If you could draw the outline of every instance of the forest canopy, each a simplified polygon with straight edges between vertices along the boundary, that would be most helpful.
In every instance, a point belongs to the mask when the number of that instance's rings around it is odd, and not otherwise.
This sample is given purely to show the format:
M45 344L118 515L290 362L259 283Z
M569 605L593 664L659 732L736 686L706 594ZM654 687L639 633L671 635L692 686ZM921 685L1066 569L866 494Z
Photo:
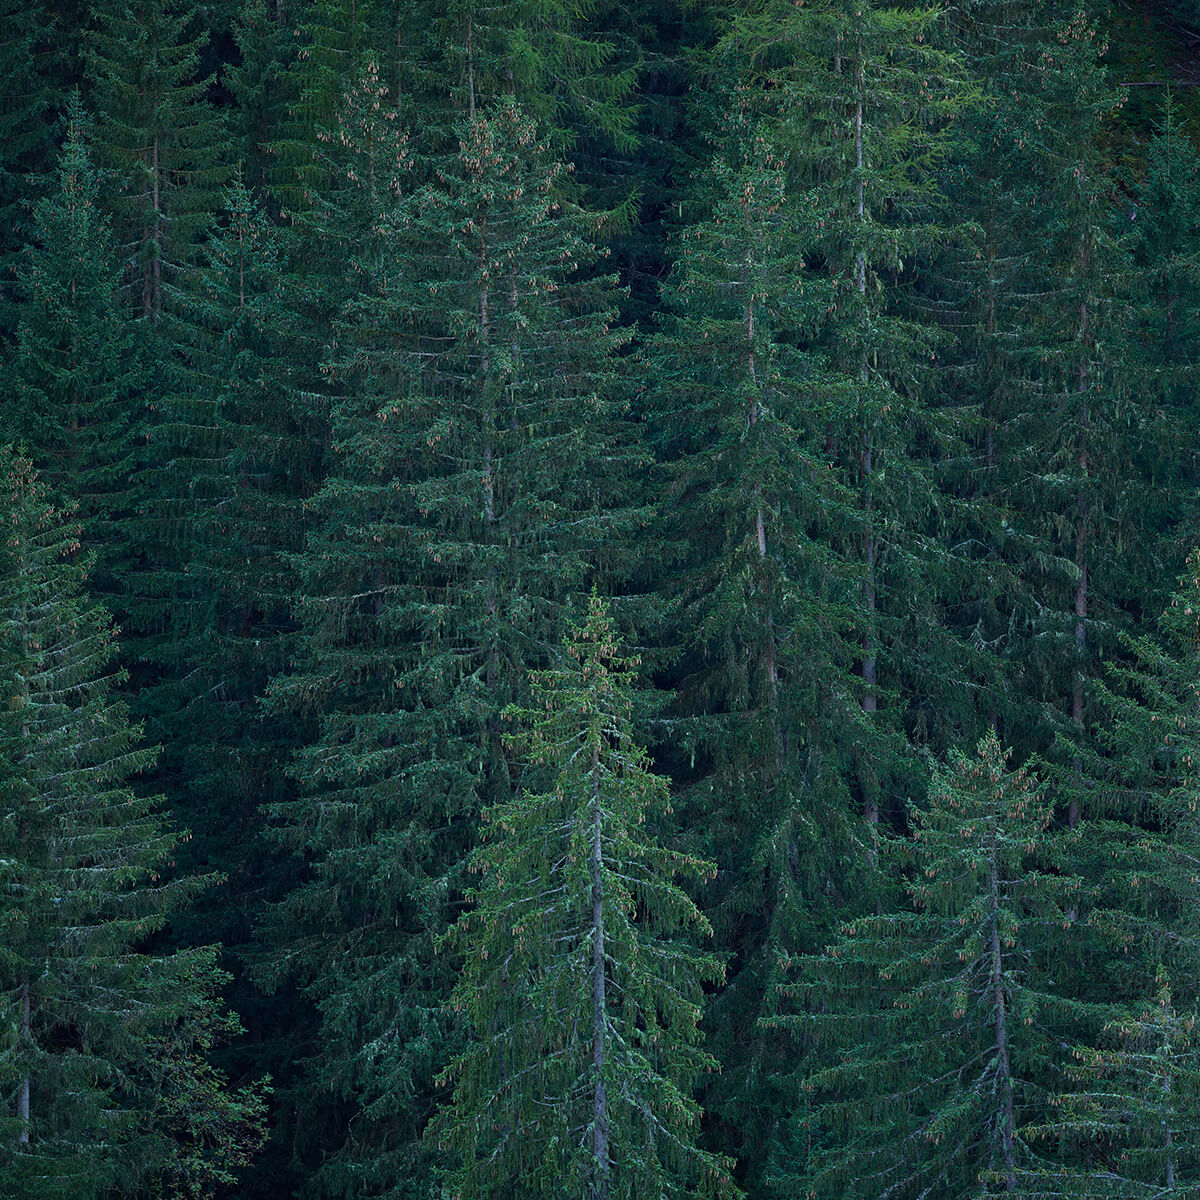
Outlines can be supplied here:
M0 1L0 1197L16 1200L824 1200L1195 1200L1200 1190L1200 5L1190 0L101 0Z

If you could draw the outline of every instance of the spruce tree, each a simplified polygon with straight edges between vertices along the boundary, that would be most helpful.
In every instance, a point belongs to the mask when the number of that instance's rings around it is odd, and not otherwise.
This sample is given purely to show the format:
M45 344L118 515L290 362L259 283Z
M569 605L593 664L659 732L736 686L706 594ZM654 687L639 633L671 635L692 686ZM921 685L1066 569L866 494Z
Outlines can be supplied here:
M715 1065L698 1046L702 985L720 979L719 962L689 945L689 931L712 932L676 879L708 873L713 865L661 845L646 826L670 807L667 780L653 773L632 729L636 661L622 656L608 606L593 593L585 621L569 633L562 665L531 676L531 708L511 706L504 715L517 728L507 739L524 757L523 782L514 795L486 810L484 842L472 857L470 870L482 877L448 939L465 957L452 1002L470 1020L471 1042L451 1067L455 1099L435 1123L433 1137L453 1154L446 1182L451 1195L478 1197L618 1197L711 1195L720 1188L724 1166L695 1147L699 1115L691 1094L697 1072Z
M1196 1115L1200 1108L1200 1054L1196 1042L1196 1011L1178 1012L1165 971L1159 970L1156 995L1141 1006L1108 1022L1099 1046L1076 1049L1074 1062L1065 1067L1068 1091L1056 1098L1054 1118L1029 1134L1053 1146L1066 1140L1082 1147L1082 1164L1055 1174L1054 1183L1079 1200L1148 1197L1165 1200L1194 1196L1200 1181L1200 1148L1196 1133Z
M781 988L781 999L792 1011L767 1020L767 1027L792 1030L807 1052L795 1071L800 1087L794 1125L778 1142L772 1178L781 1196L802 1188L813 1196L962 1198L1002 1193L1040 1195L1053 1173L1028 1127L1047 1115L1047 1075L1062 1078L1063 1057L1096 1017L1059 993L1053 981L1062 931L1071 927L1081 882L1071 871L1070 853L1077 836L1051 828L1054 801L1024 769L1012 770L994 732L987 732L973 757L957 754L934 776L927 807L912 811L913 839L885 842L885 858L904 871L905 906L850 921L827 951L794 961L795 980Z
M302 734L265 714L259 702L270 678L284 669L295 639L290 605L295 581L284 559L303 544L303 501L320 455L321 433L300 398L292 352L297 324L289 278L280 260L279 239L238 177L230 190L180 311L179 330L190 362L181 393L167 396L155 449L170 462L173 495L156 500L152 511L165 526L186 528L188 554L177 570L159 563L154 583L170 599L171 634L155 655L162 674L139 689L136 708L164 741L154 783L168 793L173 813L193 833L179 855L187 869L223 877L174 926L180 945L221 941L234 956L251 941L256 908L283 887L278 862L263 844L262 806L288 793L283 768ZM278 1030L274 1011L247 982L243 963L233 957L233 999L258 1040ZM278 1047L260 1046L248 1053L278 1055Z
M962 544L978 547L980 588L965 596L955 618L999 660L987 704L1021 754L1081 739L1088 723L1088 691L1100 659L1113 650L1112 634L1137 618L1138 594L1152 588L1165 513L1159 458L1168 453L1162 411L1137 382L1139 353L1130 340L1130 261L1118 235L1113 179L1104 155L1104 135L1121 98L1108 77L1096 13L1087 5L980 2L955 13L956 36L988 98L965 122L947 186L964 220L975 223L975 245L960 257L957 300L948 303L961 330L947 380L975 409L963 421L974 428L973 469L963 488L973 501ZM1090 799L1075 786L1060 790L1071 822L1080 821Z
M15 275L21 251L32 238L32 210L50 176L58 124L55 103L59 97L51 79L48 47L50 23L43 7L6 0L0 7L0 77L5 80L5 102L0 108L0 346L8 347L15 327Z
M677 238L675 267L663 290L662 326L644 351L646 404L666 479L661 525L673 566L663 586L676 608L673 632L683 651L675 672L680 693L668 722L667 761L682 759L683 805L697 850L719 863L718 879L701 896L722 948L731 954L731 982L709 1012L712 1043L725 1069L706 1087L706 1103L752 1167L775 1116L762 1091L759 1065L774 1049L756 1028L780 948L793 948L831 919L819 898L846 883L845 860L862 861L852 781L856 743L881 758L896 747L881 746L855 695L854 568L830 544L853 522L852 499L830 471L824 441L826 419L816 371L794 338L805 322L806 282L795 267L803 252L798 198L788 186L785 163L742 92L719 94L712 157L697 175L692 197L706 211Z
M595 573L614 578L629 557L625 500L634 452L620 418L611 279L583 274L596 259L582 218L555 199L559 165L517 105L509 101L462 124L460 151L430 187L406 192L404 164L381 157L379 175L361 179L379 233L353 262L364 282L337 322L337 353L326 368L338 392L333 411L333 458L328 480L310 505L316 525L299 560L302 640L295 667L272 686L273 705L318 727L293 767L301 795L274 808L282 842L309 864L306 880L276 908L262 936L271 949L264 979L296 978L323 1013L320 1045L309 1066L310 1094L339 1096L355 1115L355 1136L326 1161L315 1186L333 1192L356 1185L392 1195L429 1167L418 1141L438 1092L433 1080L446 1062L451 961L432 955L433 938L446 928L457 890L452 870L467 852L480 808L509 794L513 776L500 733L500 712L524 693L526 671L545 665L565 627L569 601Z
M53 191L36 205L34 237L18 275L20 304L5 420L5 436L23 444L56 500L78 502L84 543L100 562L90 586L110 593L118 590L122 562L130 553L123 524L132 504L130 487L144 378L119 296L119 278L109 226L98 205L99 179L90 157L87 122L77 97L70 102L68 127Z
M0 610L0 661L7 697L0 728L4 748L0 800L0 1009L0 1093L6 1097L0 1128L0 1186L7 1195L35 1198L88 1198L153 1189L156 1195L201 1197L228 1183L262 1139L262 1099L256 1088L233 1093L206 1060L215 1043L238 1032L218 996L224 980L211 947L173 954L152 950L152 940L207 881L169 876L178 835L166 826L155 799L136 795L129 780L153 760L113 690L121 676L112 670L113 638L107 615L82 595L86 558L79 553L78 530L49 506L28 462L6 451L2 457L3 606Z
M141 0L135 5L101 4L86 46L86 101L98 116L96 155L98 164L113 176L105 198L119 243L123 271L135 313L155 319L171 308L167 295L196 258L203 234L220 201L220 191L229 170L224 122L207 98L208 82L198 74L207 35L196 27L195 8L184 0Z

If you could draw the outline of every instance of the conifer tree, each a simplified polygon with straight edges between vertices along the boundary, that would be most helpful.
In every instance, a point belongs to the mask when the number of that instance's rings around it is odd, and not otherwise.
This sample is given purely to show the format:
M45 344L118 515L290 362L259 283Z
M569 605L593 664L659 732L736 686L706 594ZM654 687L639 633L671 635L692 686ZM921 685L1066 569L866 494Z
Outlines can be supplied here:
M86 49L86 100L98 117L96 155L98 164L114 177L105 201L111 213L133 311L156 320L164 311L164 297L181 283L181 274L196 258L202 237L220 201L220 191L228 172L226 137L222 119L207 99L207 81L198 75L206 34L196 28L194 6L184 0L143 0L132 6L101 4Z
M854 826L853 767L855 743L886 755L854 694L853 569L830 545L853 519L851 498L834 477L824 451L825 411L812 365L794 339L805 322L805 281L795 267L803 252L797 198L788 187L785 166L742 89L722 96L711 158L697 175L694 198L706 215L679 235L674 270L664 289L661 329L644 352L647 403L668 482L662 524L677 565L665 584L677 609L679 699L669 722L671 758L688 755L693 779L683 801L698 851L718 861L718 881L702 896L722 947L733 955L731 981L710 1012L711 1037L725 1069L706 1087L706 1102L748 1159L754 1158L774 1116L753 1065L773 1052L756 1027L780 947L793 948L829 919L817 898L844 883L840 863L864 857Z
M1080 885L1069 864L1075 836L1050 829L1054 802L1024 769L1011 771L994 732L988 731L972 758L957 753L935 776L926 808L913 810L913 840L885 842L886 857L905 869L905 907L853 919L825 952L794 961L795 979L780 990L792 1012L768 1019L767 1027L791 1029L804 1041L807 1059L799 1064L796 1123L777 1148L772 1181L782 1196L801 1188L816 1197L970 1197L1001 1193L1039 1195L1051 1173L1027 1127L1046 1118L1047 1073L1054 1076L1064 1053L1086 1031L1087 1009L1061 996L1052 982L1061 931L1070 927Z
M1200 691L1200 640L1196 616L1200 611L1200 560L1194 553L1153 634L1123 638L1121 654L1092 685L1097 727L1091 736L1069 745L1087 790L1096 797L1101 819L1094 819L1086 865L1094 880L1096 892L1091 920L1108 931L1111 945L1108 961L1102 964L1105 992L1134 1006L1151 1002L1161 988L1160 972L1167 973L1177 1003L1185 1013L1200 1004L1200 924L1193 901L1197 859L1200 854L1200 793L1197 697Z
M7 347L15 328L15 275L21 251L32 238L32 209L50 175L57 124L54 108L57 97L48 77L48 22L44 7L7 0L0 7L0 78L5 79L5 103L0 108L0 345Z
M1166 973L1159 970L1156 995L1141 1006L1108 1022L1100 1046L1076 1049L1074 1062L1065 1067L1068 1091L1056 1099L1054 1117L1029 1135L1052 1145L1068 1140L1083 1145L1082 1163L1055 1174L1054 1184L1080 1200L1150 1197L1172 1200L1195 1195L1200 1178L1200 1151L1196 1131L1196 1114L1200 1109L1200 1054L1196 1044L1195 1013L1176 1010Z
M595 259L583 222L555 199L560 166L517 105L509 101L461 126L461 149L432 186L406 193L404 163L384 155L370 187L379 234L353 262L365 283L337 322L338 354L327 366L335 387L333 463L326 483L311 505L316 525L300 558L302 645L295 668L272 685L272 703L319 728L294 765L301 796L275 808L283 842L311 864L311 874L276 910L263 934L276 965L263 970L269 984L284 966L321 1008L323 1037L310 1066L311 1091L341 1097L356 1115L354 1139L326 1161L316 1186L333 1191L355 1184L389 1195L428 1167L418 1147L447 1051L445 1002L454 978L451 962L432 955L433 938L445 929L455 891L450 871L467 852L479 810L509 794L513 778L500 734L500 712L523 693L526 671L544 665L563 633L569 600L595 572L612 579L628 558L628 467L637 461L619 416L612 280L582 273ZM407 1097L402 1116L393 1120L397 1095Z
M57 501L78 501L84 543L100 560L93 588L116 592L121 560L129 554L123 523L131 507L130 485L143 377L118 292L119 280L108 223L98 206L99 177L90 160L87 120L76 96L70 103L68 129L52 191L34 209L34 240L19 271L20 314L6 406L5 435L22 443Z
M225 78L236 102L229 119L233 151L231 157L240 166L245 184L259 204L270 204L270 212L278 209L270 190L270 183L279 178L279 142L288 121L288 98L295 79L288 69L294 57L293 5L265 0L252 0L240 6L233 34L240 60L228 68Z
M1088 725L1088 690L1114 631L1127 625L1154 573L1166 509L1155 461L1168 454L1161 410L1135 382L1139 356L1130 341L1130 263L1115 230L1114 184L1104 157L1104 132L1121 98L1106 74L1096 12L1087 5L978 2L955 14L959 40L988 97L962 128L961 152L947 183L966 220L976 223L976 245L960 264L963 333L951 379L976 404L973 526L962 533L963 544L987 547L978 577L983 584L957 614L998 657L996 674L1002 681L1011 662L1017 680L989 690L992 712L1021 753L1079 741ZM1059 789L1072 823L1080 820L1090 800L1077 786Z
M710 1195L719 1189L724 1167L695 1146L699 1114L690 1093L698 1071L714 1065L697 1045L703 985L720 979L718 960L689 946L689 930L712 931L675 879L709 872L713 865L665 847L647 830L647 821L670 806L666 779L653 773L632 729L636 661L622 656L607 605L593 593L585 622L569 633L563 665L532 675L532 708L510 707L504 716L518 728L509 738L527 760L520 790L487 811L485 840L473 856L470 870L483 876L449 938L465 955L452 1003L469 1017L472 1041L451 1067L455 1099L434 1125L438 1144L454 1152L446 1183L452 1196L491 1197L525 1197L576 1195L597 1198Z
M227 193L227 210L217 221L180 313L181 342L190 361L181 394L167 396L156 450L169 459L173 493L152 503L159 522L187 529L188 556L178 571L160 563L155 584L171 601L171 636L155 659L166 670L138 693L137 707L165 742L155 781L169 792L173 812L194 834L180 856L196 872L221 871L225 877L176 928L183 942L215 940L237 948L250 938L252 919L247 910L270 886L271 861L260 841L260 806L280 795L280 775L298 737L265 717L258 703L270 678L282 670L292 643L292 578L283 557L301 548L305 524L301 508L320 454L320 437L298 396L291 352L297 322L276 236L239 176Z
M200 877L164 879L178 839L157 812L157 801L135 795L129 779L153 760L114 691L112 634L106 614L82 596L86 560L79 552L78 531L49 507L28 463L6 451L2 457L3 599L0 615L0 665L7 697L0 728L4 748L0 786L0 1089L6 1109L0 1121L0 1190L32 1200L97 1197L153 1190L157 1195L203 1197L227 1182L262 1140L262 1098L256 1090L232 1091L206 1060L214 1045L238 1030L218 996L224 980L210 947L170 955L149 949L150 939L206 884Z
M803 258L818 285L807 289L812 354L827 417L827 453L855 498L857 521L842 552L858 561L862 589L858 607L860 703L872 720L913 731L919 740L952 741L974 718L965 704L969 648L948 636L940 620L940 599L958 567L937 536L941 515L930 460L955 445L930 402L929 370L939 342L934 330L912 314L907 298L914 272L946 235L937 169L948 151L947 126L971 100L957 55L946 46L939 11L838 1L793 9L788 30L799 51L783 65L788 83L780 97L799 192L805 196ZM856 770L864 815L870 827L886 816L903 761L865 753ZM749 21L735 36L760 52L758 72L768 79L779 54L767 30Z
M1180 555L1179 529L1192 539L1196 536L1194 493L1197 477L1195 412L1190 402L1200 368L1200 326L1196 319L1200 273L1200 237L1197 232L1197 196L1200 192L1200 159L1174 101L1168 98L1147 151L1146 173L1135 202L1128 205L1125 224L1132 230L1127 239L1132 260L1130 281L1122 293L1132 308L1134 388L1145 397L1143 405L1157 420L1140 440L1132 464L1147 482L1155 506L1141 517L1152 542L1142 556L1144 565L1128 589L1137 614L1160 610L1167 602L1162 578L1173 578Z

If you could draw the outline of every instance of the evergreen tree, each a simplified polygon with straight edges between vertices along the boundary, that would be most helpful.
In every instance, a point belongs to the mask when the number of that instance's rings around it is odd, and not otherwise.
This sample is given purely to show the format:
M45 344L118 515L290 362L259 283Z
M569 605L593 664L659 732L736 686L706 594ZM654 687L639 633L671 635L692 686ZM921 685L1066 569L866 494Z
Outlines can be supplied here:
M1200 189L1200 159L1173 100L1168 98L1147 151L1146 173L1135 202L1126 211L1132 270L1125 293L1133 309L1134 385L1144 397L1143 407L1157 417L1153 438L1142 437L1141 453L1135 460L1139 474L1149 480L1156 504L1142 519L1153 537L1142 557L1146 564L1130 590L1132 610L1144 625L1147 613L1157 612L1167 603L1160 580L1174 578L1179 558L1178 531L1182 527L1189 538L1196 535L1194 493L1197 477L1195 414L1191 402L1200 366L1200 326L1196 319L1200 274L1197 199Z
M151 951L149 941L207 882L197 877L163 880L178 838L158 816L157 801L136 796L128 781L153 758L114 692L112 635L106 615L82 596L85 560L79 553L78 531L49 507L28 463L5 452L3 459L3 607L0 616L0 667L8 697L1 724L3 776L0 782L0 1011L0 1089L8 1108L0 1122L0 1186L7 1195L35 1198L88 1198L153 1189L156 1195L200 1197L229 1181L261 1140L262 1098L255 1089L233 1093L206 1061L211 1048L238 1028L218 999L223 980L210 947L172 955Z
M5 79L5 97L0 109L0 344L7 348L15 327L15 275L21 251L32 238L32 210L51 169L57 124L54 111L56 96L49 75L49 22L44 7L7 0L0 7L0 78Z
M99 118L96 141L97 164L112 173L113 185L105 200L112 214L125 276L136 313L156 319L164 312L164 296L180 285L182 272L195 261L201 239L217 207L228 170L226 135L221 118L206 97L208 82L197 74L207 35L196 28L194 7L185 0L142 0L136 5L101 4L86 49L86 99Z
M1200 1147L1197 1143L1195 1118L1200 1104L1200 1059L1195 1040L1195 1014L1177 1012L1165 973L1159 971L1157 995L1142 1007L1108 1023L1101 1047L1079 1049L1066 1071L1070 1091L1056 1100L1056 1117L1031 1134L1054 1144L1070 1139L1084 1145L1083 1165L1072 1171L1063 1191L1080 1200L1145 1197L1166 1200L1194 1196L1200 1176Z
M1151 588L1164 513L1158 458L1166 451L1159 408L1134 383L1138 355L1129 341L1129 262L1114 230L1113 182L1104 155L1104 132L1120 99L1107 76L1094 12L1087 6L980 1L956 13L958 39L985 88L988 100L962 125L960 151L947 183L964 219L976 225L975 244L958 265L959 297L948 305L962 331L947 382L974 404L974 456L965 492L973 499L962 544L981 547L978 590L965 594L955 619L999 659L987 704L1021 754L1080 739L1088 721L1088 688L1099 660L1112 650L1111 635L1136 616L1139 593ZM1079 822L1089 799L1076 786L1060 789L1072 823Z
M370 181L380 234L353 263L366 283L337 322L333 462L328 480L312 504L316 526L300 559L302 644L295 669L274 683L271 700L281 711L318 722L319 732L294 765L302 796L275 809L283 842L311 864L311 874L276 910L263 935L275 964L263 972L268 983L284 971L301 981L322 1012L322 1039L310 1065L310 1093L340 1095L357 1115L354 1139L326 1162L315 1186L394 1194L425 1169L417 1149L447 1052L445 1003L454 965L432 957L433 938L445 929L456 888L448 874L467 851L479 809L508 795L512 774L500 734L500 713L561 640L570 598L597 572L612 579L628 558L629 467L636 461L618 411L612 281L580 270L596 259L579 218L554 198L561 167L511 101L463 125L460 152L432 186L397 197L404 172L383 172Z
M226 79L236 102L230 114L229 123L234 147L233 157L241 166L245 183L259 203L267 203L271 181L278 177L279 142L287 123L289 90L295 78L288 71L294 55L293 5L265 0L251 0L240 7L233 33L239 60L227 70Z
M234 977L228 995L248 1027L252 1045L241 1044L226 1056L232 1066L288 1081L291 1055L280 1040L300 1037L309 1015L302 1004L283 1011L250 984L241 956L248 951L260 907L290 884L263 838L263 806L290 793L283 770L305 730L266 715L259 702L270 678L284 669L294 645L295 628L290 609L295 582L283 559L302 545L305 522L301 508L321 453L321 433L299 395L292 351L298 319L291 306L291 283L280 260L278 239L239 177L227 194L227 211L217 220L178 322L190 362L183 393L166 398L157 449L169 458L174 495L156 502L157 520L186 531L187 557L174 572L160 563L154 583L170 601L171 637L156 649L160 677L145 683L136 697L137 710L165 742L153 781L168 794L173 813L193 833L178 855L185 871L222 876L172 927L176 946L222 942ZM256 1168L280 1173L275 1159Z
M697 1071L714 1065L698 1047L702 984L721 978L717 960L688 946L687 930L712 931L675 879L709 872L712 865L662 846L646 829L647 819L670 808L667 780L650 772L648 757L633 736L635 661L622 657L607 605L593 594L586 620L569 635L563 665L532 676L532 710L513 706L504 715L520 727L510 739L528 758L521 790L484 814L490 834L472 857L471 870L482 875L471 910L460 917L449 938L465 955L452 1003L468 1015L473 1037L453 1065L454 1101L434 1126L439 1144L455 1152L447 1183L452 1196L486 1197L579 1195L595 1198L714 1194L725 1171L718 1159L695 1149L698 1112L690 1094Z
M1053 982L1061 930L1070 928L1081 882L1070 870L1070 850L1077 837L1050 829L1053 802L1024 770L1011 771L994 732L987 733L972 758L957 754L934 778L927 807L912 812L913 840L884 843L885 855L905 870L906 907L850 921L827 951L795 961L796 980L780 990L792 1012L769 1019L766 1025L795 1031L809 1052L798 1070L804 1098L789 1136L780 1138L773 1175L781 1195L802 1187L813 1196L958 1198L1008 1192L1042 1196L1052 1174L1027 1128L1047 1115L1045 1080L1066 1065L1061 1058L1087 1029L1088 1011L1060 995Z
M714 155L697 176L695 198L706 205L705 216L680 234L673 273L664 289L662 327L644 353L647 400L668 479L663 526L678 566L666 582L677 607L676 636L685 649L677 671L680 698L669 722L671 759L687 755L685 805L699 851L717 860L720 874L704 898L721 946L731 954L731 983L710 1011L713 1042L725 1069L707 1088L706 1102L751 1163L761 1152L776 1112L765 1102L758 1066L774 1049L756 1028L780 948L793 948L830 919L820 898L845 884L844 861L863 860L854 825L853 767L856 744L886 756L856 697L853 622L854 569L829 544L853 519L851 499L830 470L823 439L827 420L813 366L794 337L805 324L805 281L795 266L803 251L797 199L787 186L784 164L742 93L728 95L714 135Z
M19 273L20 316L14 350L5 425L6 436L21 441L57 501L78 500L84 544L99 557L100 567L92 586L108 592L116 591L120 561L129 555L122 526L131 506L130 487L142 376L127 319L121 310L110 229L98 206L98 176L90 161L86 121L76 96L70 103L68 130L57 173L55 190L36 205L34 239Z

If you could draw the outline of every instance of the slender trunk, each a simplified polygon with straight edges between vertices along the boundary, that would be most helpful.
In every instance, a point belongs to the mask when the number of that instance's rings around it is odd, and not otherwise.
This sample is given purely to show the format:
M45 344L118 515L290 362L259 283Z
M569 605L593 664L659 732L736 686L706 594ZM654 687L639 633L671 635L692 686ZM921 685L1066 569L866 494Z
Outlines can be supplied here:
M31 1077L27 1072L22 1079L17 1096L18 1144L24 1145L30 1142L30 1125ZM20 1039L23 1053L27 1053L31 1045L32 1038L31 1027L31 991L28 973L23 973L20 980L20 1000L21 1006L20 1029Z
M994 1030L997 1059L997 1078L1001 1108L1000 1119L1001 1150L1005 1180L1005 1191L1012 1192L1016 1190L1015 1156L1014 1150L1015 1124L1013 1090L1007 1028L1006 997L1003 980L1003 969L1000 934L999 891L998 868L993 847L992 867L989 882L992 903L990 919L991 985L994 1014Z
M19 1030L20 1052L23 1056L29 1054L32 1048L31 988L28 970L21 972L19 983L20 1009L20 1026ZM27 1068L20 1083L17 1097L18 1145L27 1145L30 1140L31 1094L31 1076ZM19 694L22 707L28 714L29 689L27 680L29 668L29 639L27 635L26 614L22 612L20 641L22 657ZM30 731L28 721L23 719L21 727L21 755L25 754L29 745ZM21 858L26 857L28 839L27 828L22 831L19 841Z
M1080 472L1080 489L1076 497L1075 562L1078 572L1074 603L1075 620L1074 635L1076 663L1073 673L1071 717L1077 734L1082 734L1084 711L1084 658L1086 651L1086 622L1088 614L1088 525L1089 517L1086 487L1089 466L1087 437L1089 422L1089 409L1086 396L1089 384L1089 371L1086 344L1089 316L1086 300L1080 307L1081 357L1078 375L1078 385L1081 398L1078 419L1078 465ZM1070 799L1068 810L1068 824L1071 829L1077 827L1081 818L1080 798L1077 794ZM1073 770L1078 779L1082 775L1082 762L1078 755L1073 760Z
M871 517L870 480L874 466L870 428L864 428L860 466L865 498L866 520L863 533L863 553L864 563L863 598L866 617L860 671L864 686L861 701L862 709L869 714L877 711L877 647L875 633L877 602L876 566L877 544ZM854 74L856 94L855 117L855 210L860 239L865 218L864 165L864 123L862 44L861 33L857 42L857 61ZM872 831L879 824L879 806L877 792L873 778L863 778L863 809L865 818ZM860 246L855 261L855 282L860 307L859 320L863 320L866 291L866 251ZM860 354L859 369L860 384L865 393L869 380L867 352L864 346Z
M1164 1120L1166 1163L1166 1189L1170 1194L1175 1188L1175 1136L1171 1126L1172 1106L1171 1099L1171 1036L1168 1007L1164 1002L1162 1007L1164 1018L1168 1019L1163 1021L1163 1091L1166 1097Z
M746 321L748 344L748 371L752 386L752 392L747 411L747 427L752 430L757 426L759 414L758 409L758 387L755 342L755 311L752 299L746 306ZM768 608L765 624L765 658L771 706L776 707L778 680L773 615ZM756 483L755 534L760 559L767 558L768 548L764 506L762 500L761 483Z
M493 543L495 520L495 466L494 461L495 413L492 401L490 341L490 299L488 287L483 284L479 296L480 342L480 381L483 403L482 421L483 425L482 464L482 499L485 522L484 539L489 551ZM499 678L499 658L495 627L498 608L498 584L494 563L489 569L486 586L485 603L490 625L488 637L485 675L488 691L494 694ZM487 270L488 252L488 229L486 217L479 221L481 273ZM499 738L499 718L494 714L487 722L494 740Z
M609 1192L609 1142L607 1096L604 1080L606 1040L606 985L604 936L602 818L600 796L599 746L593 748L592 766L593 778L593 836L590 868L592 895L592 974L593 1030L592 1062L594 1075L593 1106L593 1175L589 1193L591 1200L607 1200Z
M473 50L472 44L473 28L470 19L468 19L466 39L468 86L468 118L473 121L475 116L475 88Z
M989 234L987 261L987 278L988 304L986 322L987 350L987 359L989 370L989 387L996 374L995 352L996 305L994 284L995 274L995 245ZM985 433L985 465L989 474L995 469L995 442L996 414L990 393L987 400L987 410L984 415Z
M150 280L147 310L147 315L159 316L161 309L161 275L162 223L160 207L160 185L159 168L160 146L159 138L155 136L152 142L152 204L154 216L153 231L154 247L150 265Z
M782 767L784 752L783 730L780 721L778 699L778 674L776 640L772 607L768 601L764 622L764 646L763 655L768 691L767 702L772 713L777 771ZM752 386L747 415L747 429L754 430L759 419L757 365L755 345L756 319L753 298L746 303L746 322L748 346L748 373ZM765 561L768 553L767 532L761 484L755 483L755 535L760 561ZM749 263L746 270L749 277Z

